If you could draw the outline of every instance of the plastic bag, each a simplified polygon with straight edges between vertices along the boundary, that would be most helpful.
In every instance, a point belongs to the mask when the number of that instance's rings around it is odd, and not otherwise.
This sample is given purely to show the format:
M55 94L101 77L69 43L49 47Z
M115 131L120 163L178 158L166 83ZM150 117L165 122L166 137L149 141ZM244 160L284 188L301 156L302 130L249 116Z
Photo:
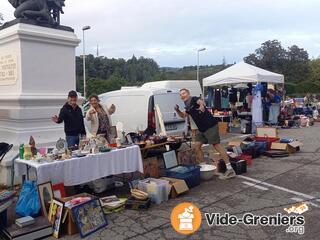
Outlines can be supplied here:
M25 181L23 184L18 201L16 205L16 213L21 216L23 217L28 216L35 217L39 215L41 206L40 205L39 195L38 194L36 182L32 181Z

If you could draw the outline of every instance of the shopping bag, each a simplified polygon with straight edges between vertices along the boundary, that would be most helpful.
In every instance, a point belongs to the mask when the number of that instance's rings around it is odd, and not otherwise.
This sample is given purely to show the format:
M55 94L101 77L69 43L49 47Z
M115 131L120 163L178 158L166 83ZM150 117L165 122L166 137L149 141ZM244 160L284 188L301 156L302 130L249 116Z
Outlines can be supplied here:
M23 184L22 189L20 193L18 201L16 205L16 213L21 216L23 217L28 216L35 217L39 215L41 206L40 205L39 194L38 196L37 186L36 182L32 181L25 181Z

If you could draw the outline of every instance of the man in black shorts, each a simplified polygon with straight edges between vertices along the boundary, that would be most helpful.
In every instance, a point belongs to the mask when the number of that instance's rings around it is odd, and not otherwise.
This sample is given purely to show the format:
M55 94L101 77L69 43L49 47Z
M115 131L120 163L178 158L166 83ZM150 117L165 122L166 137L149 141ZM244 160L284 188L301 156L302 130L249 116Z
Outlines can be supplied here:
M231 165L229 161L229 157L226 152L224 148L220 144L220 138L218 126L218 122L206 108L203 100L197 97L190 96L190 91L187 89L180 89L180 98L184 101L186 108L185 113L180 110L178 105L175 106L175 110L181 118L185 118L189 115L193 120L198 128L198 132L195 139L196 141L196 148L197 156L201 155L203 161L203 154L201 146L204 144L212 144L215 150L220 154L224 161L227 167L227 171L218 178L223 179L228 179L237 176Z

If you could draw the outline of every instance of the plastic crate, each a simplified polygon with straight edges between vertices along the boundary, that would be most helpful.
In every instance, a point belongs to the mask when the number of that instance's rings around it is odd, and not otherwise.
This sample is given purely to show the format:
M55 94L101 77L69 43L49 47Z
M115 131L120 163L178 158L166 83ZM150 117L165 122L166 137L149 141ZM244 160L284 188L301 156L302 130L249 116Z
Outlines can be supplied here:
M187 184L189 188L192 188L199 185L200 183L200 168L199 166L179 165L178 166L168 169L166 169L166 176L169 177L173 178L180 179L184 180Z
M170 192L171 192L171 186L169 182L161 179L147 178L148 179L140 180L138 184L138 189L139 189L147 193L151 199L152 203L159 204L163 202L168 201Z

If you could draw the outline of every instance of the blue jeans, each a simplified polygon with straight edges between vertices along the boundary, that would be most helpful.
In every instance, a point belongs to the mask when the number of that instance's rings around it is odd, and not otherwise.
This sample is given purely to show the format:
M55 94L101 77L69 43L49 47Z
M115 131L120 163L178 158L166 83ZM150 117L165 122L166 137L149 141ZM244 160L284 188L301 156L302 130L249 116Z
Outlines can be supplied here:
M79 136L66 136L66 140L68 145L68 147L73 147L77 145L78 147L79 145Z

